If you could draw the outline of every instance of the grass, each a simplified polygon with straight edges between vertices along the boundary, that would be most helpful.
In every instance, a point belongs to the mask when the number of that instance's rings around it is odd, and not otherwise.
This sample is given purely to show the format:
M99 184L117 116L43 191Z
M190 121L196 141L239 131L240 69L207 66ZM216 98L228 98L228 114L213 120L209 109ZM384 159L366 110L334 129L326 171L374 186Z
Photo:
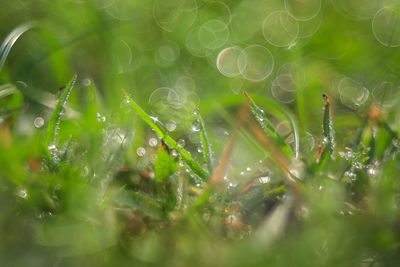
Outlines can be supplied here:
M197 7L172 0L170 6L160 1L92 1L1 1L0 38L4 41L0 48L0 244L0 266L290 266L398 266L400 262L399 194L400 184L398 177L400 165L398 66L397 30L396 18L372 21L380 6L350 7L342 2L321 1L321 9L308 21L297 20L302 36L317 28L309 37L297 38L286 47L273 47L262 27L266 15L285 8L282 1L196 1ZM269 76L262 78L264 68L270 65L261 54L242 56L239 65L229 65L230 54L218 55L224 48L236 46L241 49L260 44L273 54L275 68ZM216 19L230 24L224 29L213 28ZM281 42L289 38L282 29L276 37ZM390 30L390 43L385 44L385 29Z

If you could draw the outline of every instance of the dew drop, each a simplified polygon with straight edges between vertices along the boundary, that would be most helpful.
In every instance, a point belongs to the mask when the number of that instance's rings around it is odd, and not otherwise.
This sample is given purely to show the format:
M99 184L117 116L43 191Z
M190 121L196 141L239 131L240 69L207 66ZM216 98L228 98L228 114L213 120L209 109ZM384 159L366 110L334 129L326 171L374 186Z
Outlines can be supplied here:
M145 148L141 147L139 147L136 151L137 155L141 157L143 157L146 153L146 152Z
M159 120L158 116L149 116L151 120L152 119L154 123L160 122L159 121Z
M196 119L193 123L192 122L191 128L193 132L199 132L200 130L200 124L199 120Z
M89 78L87 78L83 80L82 84L85 86L90 86L92 82Z
M363 167L364 167L362 163L357 161L357 163L356 161L353 165L355 168L361 170L359 169L363 169Z
M322 144L325 145L327 145L329 142L328 138L326 137L325 136L322 140Z
M150 138L148 143L149 143L150 146L153 147L157 146L158 142L156 138Z
M37 128L39 128L43 127L44 123L44 119L42 117L39 117L35 118L34 122L34 126Z
M270 177L266 176L265 177L261 177L257 180L262 184L265 184L270 182L271 178L270 180Z
M171 154L173 157L177 157L178 156L178 152L176 150L172 150Z
M56 145L55 144L51 144L47 147L49 148L47 149L51 151L56 149Z
M27 192L24 188L23 190L20 190L17 194L18 197L25 199L28 197L28 193Z
M199 112L199 108L195 108L193 114L194 115L196 116L200 114Z
M251 167L247 167L246 170L248 172L252 171L251 170Z
M236 183L230 182L229 185L229 187L235 188L237 185Z
M100 113L96 113L96 120L99 122L105 122L106 121L106 117L101 115Z

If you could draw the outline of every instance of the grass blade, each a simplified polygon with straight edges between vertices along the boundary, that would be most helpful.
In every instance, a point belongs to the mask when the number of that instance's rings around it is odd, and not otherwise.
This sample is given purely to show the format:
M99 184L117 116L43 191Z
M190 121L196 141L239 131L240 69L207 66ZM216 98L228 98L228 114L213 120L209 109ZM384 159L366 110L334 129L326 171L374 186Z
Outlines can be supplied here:
M323 126L323 137L324 151L326 151L331 155L333 154L335 146L335 143L333 129L333 125L331 116L330 107L328 96L324 94L323 96L325 104L324 105Z
M60 121L63 114L64 110L72 89L75 83L77 78L77 74L74 74L73 78L71 79L60 98L59 99L54 111L50 119L47 131L47 146L54 145L55 145L56 137L58 133Z
M250 105L252 113L258 123L263 129L274 141L282 150L289 158L291 158L293 153L292 154L292 150L290 147L285 141L278 133L270 121L265 117L264 112L254 101L247 93L248 92L244 91L245 96L247 97L250 102Z
M209 141L208 136L206 131L204 122L200 114L199 113L198 118L197 118L200 130L200 139L202 147L203 155L204 159L207 164L207 168L209 173L211 173L213 172L212 161L212 154L211 147Z
M123 94L124 93L127 100L130 104L132 108L136 111L140 118L147 124L163 139L167 146L171 149L175 149L186 163L190 167L194 173L204 180L206 180L209 174L208 172L201 167L198 163L194 161L190 153L187 151L166 133L164 129L157 125L145 111L127 94L125 90L123 90Z

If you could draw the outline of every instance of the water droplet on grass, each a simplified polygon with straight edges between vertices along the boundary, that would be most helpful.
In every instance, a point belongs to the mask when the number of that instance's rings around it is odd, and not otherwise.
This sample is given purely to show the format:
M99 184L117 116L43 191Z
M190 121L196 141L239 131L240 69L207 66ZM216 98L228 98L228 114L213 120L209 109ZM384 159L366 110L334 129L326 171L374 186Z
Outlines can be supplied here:
M91 85L92 81L88 78L84 79L82 82L83 86L87 86L86 87Z
M193 132L199 132L200 130L200 124L199 120L196 119L192 124L191 128Z
M22 190L20 190L17 194L17 196L24 199L28 198L28 194L26 190L24 189Z
M56 145L55 144L51 144L48 146L48 150L53 151L51 150L56 150Z
M270 180L271 180L269 176L263 176L265 177L261 177L257 180L262 184L265 184L270 182Z
M101 115L100 113L96 113L96 120L99 122L105 122L106 121L106 117Z
M230 182L229 184L229 188L230 187L234 188L237 187L237 183Z
M142 147L139 147L136 151L137 155L141 157L143 157L146 153L146 149Z
M37 128L39 128L43 127L44 123L44 119L42 117L39 117L35 118L34 122L34 126Z
M149 143L150 146L153 147L157 146L158 142L156 138L150 138L148 143Z

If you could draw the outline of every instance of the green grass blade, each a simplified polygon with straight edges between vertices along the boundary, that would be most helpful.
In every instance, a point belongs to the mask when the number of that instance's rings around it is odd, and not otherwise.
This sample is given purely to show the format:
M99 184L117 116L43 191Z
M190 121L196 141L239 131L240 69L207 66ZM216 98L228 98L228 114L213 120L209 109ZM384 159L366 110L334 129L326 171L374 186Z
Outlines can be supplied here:
M323 138L322 142L324 150L323 154L324 153L326 152L330 155L332 155L334 151L335 145L334 135L333 130L333 125L330 110L330 106L328 98L328 96L324 94L323 96L325 104L324 105L323 126L322 124L323 132Z
M208 172L201 167L198 163L194 161L190 153L187 151L166 133L164 129L157 125L151 118L132 98L127 95L126 91L123 91L127 100L130 104L132 108L136 111L140 118L154 130L164 141L170 149L175 149L186 163L192 170L197 175L204 180L206 180L209 174Z
M209 141L208 136L206 131L204 122L200 114L199 114L197 119L199 124L200 132L200 139L202 147L203 155L204 159L207 164L207 168L209 173L211 173L213 172L212 161L212 154L211 147Z
M247 97L250 102L251 111L256 120L262 128L275 142L290 159L293 156L293 152L289 145L285 142L285 141L278 133L272 124L266 117L264 114L264 112L247 93L248 92L244 91L245 96Z
M58 133L60 121L63 114L64 110L72 89L75 83L77 78L77 74L75 74L68 84L60 98L50 119L47 131L47 146L54 144L55 146L56 137Z

